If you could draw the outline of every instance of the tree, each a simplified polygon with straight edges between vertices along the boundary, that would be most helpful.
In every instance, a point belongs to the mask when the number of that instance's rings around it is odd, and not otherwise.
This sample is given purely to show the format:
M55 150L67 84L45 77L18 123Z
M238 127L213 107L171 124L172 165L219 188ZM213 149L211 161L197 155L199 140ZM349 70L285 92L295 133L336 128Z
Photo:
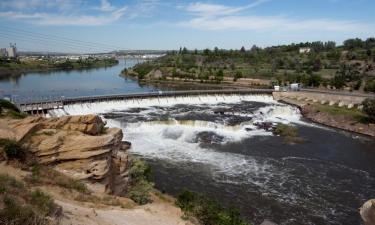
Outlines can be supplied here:
M246 51L245 47L243 45L240 50L240 52L245 53Z
M215 75L215 78L218 83L221 83L219 82L223 81L224 77L224 73L222 69L221 69L218 71L217 72Z
M362 102L363 108L363 112L365 112L371 119L375 119L375 99L371 98L373 99L368 98L366 99Z
M344 41L344 45L345 49L350 50L352 50L358 48L362 48L363 46L363 41L361 39L357 38L353 39L348 39Z
M339 75L335 75L334 78L331 79L330 84L335 87L335 88L340 89L345 86L345 81L344 77Z
M217 55L219 52L219 48L217 47L214 48L214 53Z
M239 79L243 77L243 75L241 71L237 71L235 74L233 81L237 81Z
M204 48L203 54L205 55L209 55L210 53L210 49L206 48L205 50Z
M185 46L182 51L182 54L187 54L188 52L188 50Z

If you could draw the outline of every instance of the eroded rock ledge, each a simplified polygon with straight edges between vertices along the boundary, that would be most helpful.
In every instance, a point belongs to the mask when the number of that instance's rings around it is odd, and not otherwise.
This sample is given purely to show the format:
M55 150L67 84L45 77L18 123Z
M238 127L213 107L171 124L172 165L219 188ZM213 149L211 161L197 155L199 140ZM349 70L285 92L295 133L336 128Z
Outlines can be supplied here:
M56 118L28 117L22 120L4 119L0 119L0 138L13 139L22 142L36 157L39 163L53 166L57 170L74 178L88 181L89 185L96 190L117 195L121 195L127 191L129 180L127 171L130 163L126 150L129 147L127 143L122 142L123 134L121 129L115 128L105 128L105 124L100 117L93 115L87 115L85 116L71 116Z

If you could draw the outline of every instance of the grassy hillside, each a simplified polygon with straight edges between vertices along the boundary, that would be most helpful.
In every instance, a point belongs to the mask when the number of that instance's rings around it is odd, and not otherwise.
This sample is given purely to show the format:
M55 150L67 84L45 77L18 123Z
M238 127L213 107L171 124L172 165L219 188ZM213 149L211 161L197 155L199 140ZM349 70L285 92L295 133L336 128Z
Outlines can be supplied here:
M318 42L294 44L261 48L254 46L248 50L243 47L239 50L225 50L216 48L213 50L208 49L202 50L190 50L183 48L178 51L170 52L165 56L153 61L149 61L136 66L131 70L124 70L122 74L136 76L140 79L172 79L193 80L203 82L214 82L218 83L230 79L234 81L243 78L255 78L271 80L274 84L285 84L293 82L297 82L302 83L306 86L333 86L336 88L341 88L348 87L352 89L364 89L368 91L375 91L375 38L370 38L364 41L359 39L350 39L344 42L344 45L337 47L334 42ZM301 54L300 49L305 47L309 48L310 52Z

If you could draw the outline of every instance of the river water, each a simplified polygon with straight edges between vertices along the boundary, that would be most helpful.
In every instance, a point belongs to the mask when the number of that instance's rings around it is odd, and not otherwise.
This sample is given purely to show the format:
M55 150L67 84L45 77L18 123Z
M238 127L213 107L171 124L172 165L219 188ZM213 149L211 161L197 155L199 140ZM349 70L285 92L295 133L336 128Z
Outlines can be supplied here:
M249 221L258 224L265 219L270 219L280 224L361 224L358 209L365 201L375 196L375 142L364 137L319 126L304 120L296 108L276 102L269 95L247 95L245 96L204 96L136 100L96 103L81 105L71 105L62 110L51 111L52 115L70 115L94 113L102 116L110 127L121 127L124 132L124 139L132 142L131 154L140 156L149 162L153 169L156 187L175 196L184 188L206 194L227 205L235 205ZM136 81L117 76L123 68L133 66L137 61L122 61L115 67L81 71L64 71L45 73L31 73L16 78L0 80L0 95L12 95L21 100L46 99L64 96L70 97L105 94L132 93L159 90L151 86L140 86ZM255 125L264 122L291 124L297 128L299 135L306 141L298 144L289 144L282 138ZM224 115L217 111L225 111Z
M145 92L153 91L156 89L150 86L142 86L135 80L119 76L122 69L131 67L142 61L139 60L129 59L127 60L120 60L118 65L110 67L80 70L60 71L38 72L25 74L8 78L4 78L0 79L0 96L7 96L11 95L17 101L30 101L54 99L64 97L90 96L95 95L100 95Z
M107 122L110 127L121 127L125 135L124 139L133 143L130 152L145 159L152 165L156 186L160 190L176 195L185 188L206 194L229 206L234 205L240 208L242 214L255 224L259 224L265 219L270 219L280 224L360 224L358 209L366 200L374 197L375 177L375 160L374 141L366 138L318 126L303 120L297 108L274 101L270 95L256 95L234 96L204 96L118 101L69 106L62 110L55 111L53 115L70 115L94 113L101 115ZM299 136L305 140L302 144L288 144L282 137L276 136L256 125L265 122L290 124L298 128ZM224 115L217 111L225 111Z

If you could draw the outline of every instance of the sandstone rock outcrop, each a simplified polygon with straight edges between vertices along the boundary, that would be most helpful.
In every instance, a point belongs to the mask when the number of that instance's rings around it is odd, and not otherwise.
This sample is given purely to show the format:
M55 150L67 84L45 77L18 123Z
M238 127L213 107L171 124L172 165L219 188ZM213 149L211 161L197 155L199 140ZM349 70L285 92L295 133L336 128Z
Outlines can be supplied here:
M91 185L96 189L100 189L104 192L120 195L126 192L128 181L128 177L127 170L129 166L128 154L124 151L129 147L129 143L122 143L123 134L121 129L115 128L106 129L105 124L100 117L92 115L84 116L71 116L56 118L28 117L22 120L0 119L0 138L13 139L22 142L36 157L39 163L54 166L57 170L77 179L90 181Z

